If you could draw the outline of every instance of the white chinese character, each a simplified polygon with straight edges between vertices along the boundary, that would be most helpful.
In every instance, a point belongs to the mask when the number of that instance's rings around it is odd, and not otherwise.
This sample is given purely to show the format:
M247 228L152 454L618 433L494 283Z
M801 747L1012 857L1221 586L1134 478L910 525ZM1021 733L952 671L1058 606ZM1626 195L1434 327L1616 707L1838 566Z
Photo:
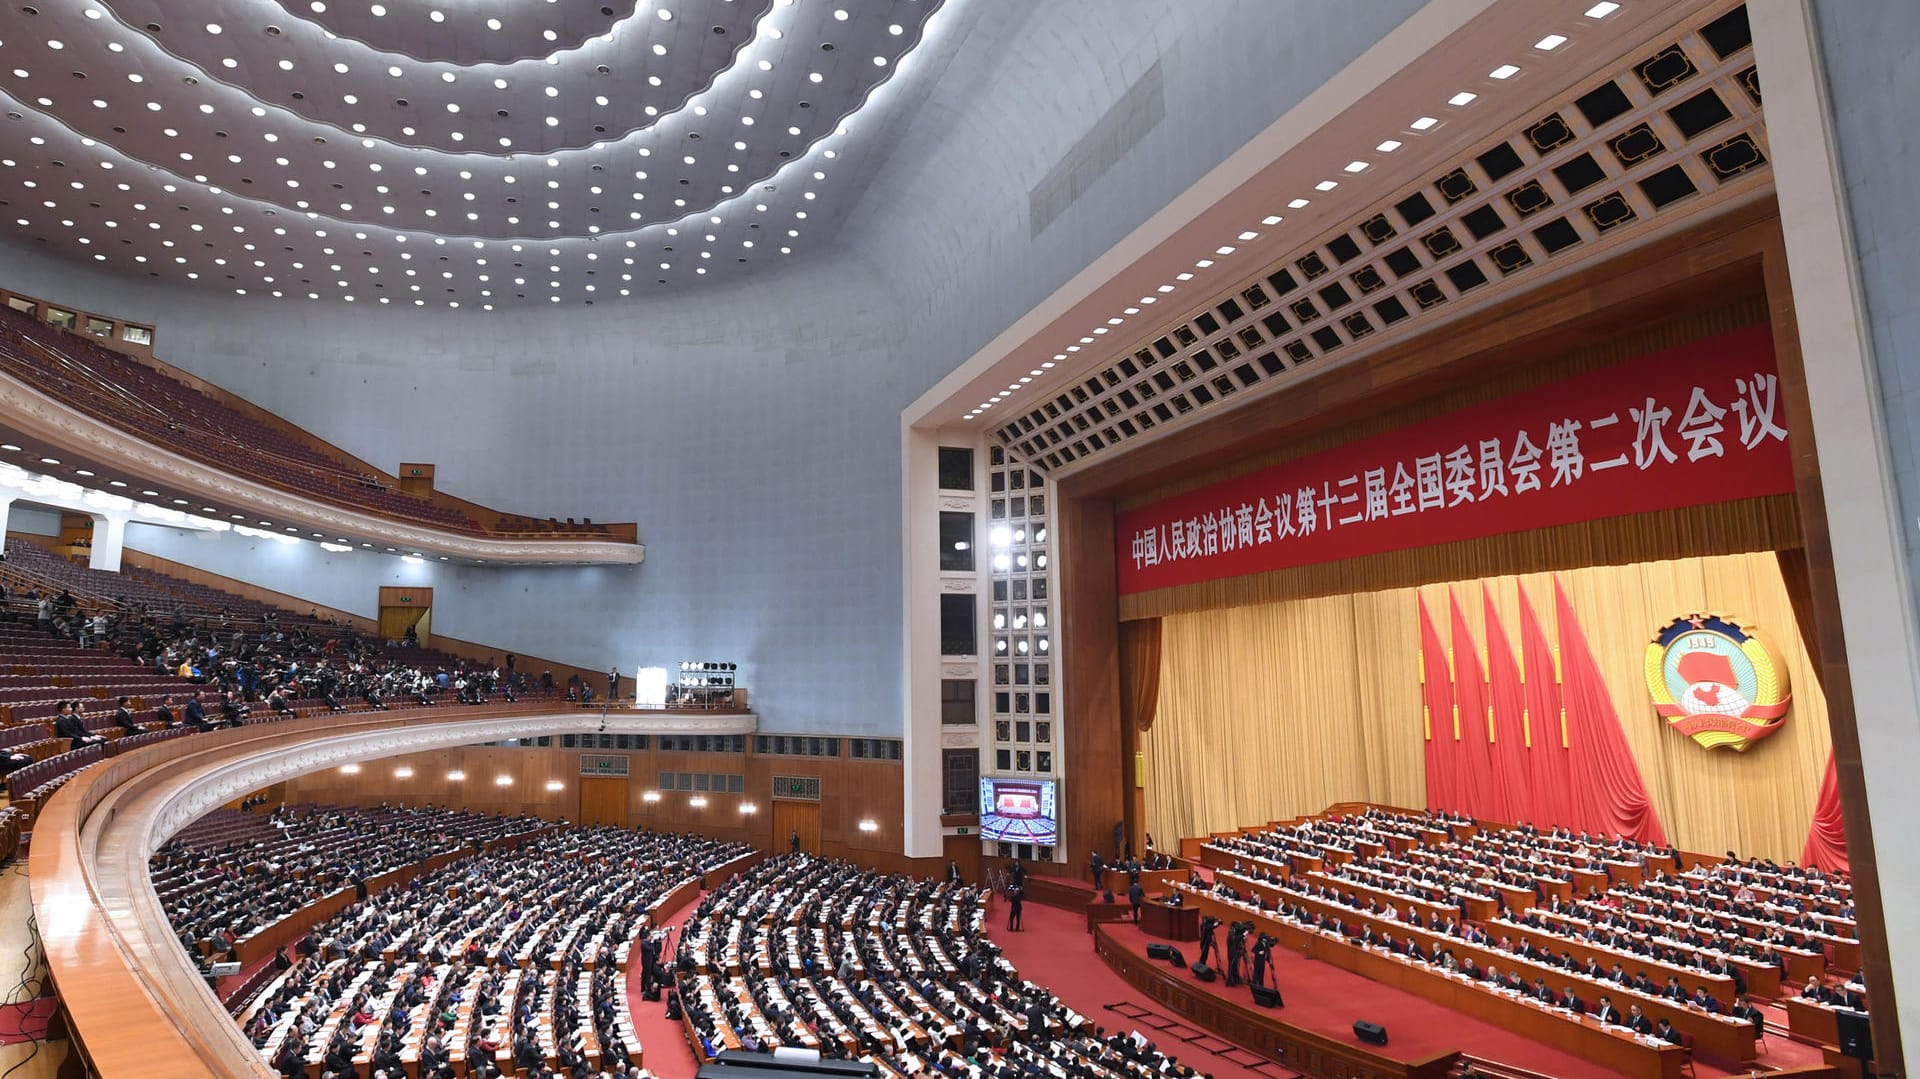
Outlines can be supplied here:
M1386 474L1384 468L1368 469L1364 474L1364 486L1365 502L1364 519L1369 520L1383 519L1389 516Z
M1403 462L1396 462L1395 474L1389 489L1389 500L1393 507L1391 513L1396 516L1403 515L1415 511L1416 507L1413 496L1414 488L1414 479L1407 471Z
M1570 419L1550 424L1547 440L1549 463L1555 472L1548 486L1559 486L1580 479L1584 471L1584 460L1577 432L1583 427L1580 421Z
M1263 496L1257 502L1253 520L1253 524L1257 543L1264 545L1270 543L1272 539L1272 528L1275 515Z
M1450 495L1448 507L1475 500L1473 490L1477 477L1476 464L1472 448L1462 444L1446 457L1446 487Z
M1445 496L1441 458L1439 454L1416 458L1416 481L1418 500L1418 509L1423 512L1430 508L1444 508Z
M1238 537L1238 546L1245 548L1253 546L1254 540L1253 509L1251 504L1242 502L1236 513ZM1264 500L1262 504L1264 510Z
M1480 501L1486 501L1494 492L1504 496L1509 494L1506 477L1505 462L1502 455L1501 442L1497 439L1489 439L1479 442Z
M1356 514L1335 518L1333 507L1343 507L1358 500L1357 492L1341 495L1333 495L1333 484L1324 485L1320 507L1330 529L1336 524L1349 524L1360 520L1360 515ZM1358 482L1358 474L1343 478L1337 486L1344 489L1356 486Z
M1316 494L1311 487L1302 487L1295 499L1295 507L1297 520L1298 534L1303 537L1313 534L1318 524L1319 512L1316 503Z
M1696 462L1705 457L1724 457L1724 448L1718 436L1725 428L1721 421L1727 411L1709 400L1702 388L1695 386L1693 390L1686 410L1677 433L1690 443L1687 455L1690 462Z
M1294 502L1293 494L1281 493L1274 498L1274 510L1275 539L1280 540L1295 535Z
M1181 520L1173 520L1170 525L1170 535L1162 557L1169 561L1179 558L1185 553L1185 523Z
M1650 467L1657 458L1663 458L1668 463L1672 463L1678 458L1665 442L1663 428L1671 418L1671 409L1658 405L1654 398L1648 396L1643 407L1636 407L1629 410L1637 426L1634 444L1634 458L1637 468L1644 470Z
M1224 552L1230 552L1235 549L1237 537L1235 525L1234 510L1230 507L1224 507L1218 511L1216 519L1216 526L1218 530L1220 550Z
M1771 437L1783 442L1787 440L1787 431L1774 422L1777 405L1777 379L1775 375L1757 373L1750 379L1736 378L1736 390L1741 395L1731 406L1738 418L1741 444L1750 451L1767 438Z
M1212 556L1219 554L1219 544L1218 523L1215 517L1210 513L1205 513L1201 519L1201 528L1203 535L1203 555Z
M1541 466L1542 451L1533 443L1525 429L1516 434L1507 470L1514 476L1513 489L1515 494L1541 489L1541 482L1538 473Z
M1186 557L1191 558L1201 557L1202 552L1202 537L1199 518L1188 518L1186 534Z
M1151 534L1150 532L1136 532L1132 542L1132 557L1137 571L1146 565L1146 543Z

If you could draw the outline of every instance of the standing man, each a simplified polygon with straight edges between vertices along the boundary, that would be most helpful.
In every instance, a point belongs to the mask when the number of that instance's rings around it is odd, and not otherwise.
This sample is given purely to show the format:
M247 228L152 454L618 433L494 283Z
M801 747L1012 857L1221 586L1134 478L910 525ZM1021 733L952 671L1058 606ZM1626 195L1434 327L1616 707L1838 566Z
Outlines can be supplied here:
M800 840L796 829L790 832L789 843L789 853L797 855L800 851Z
M619 693L620 676L616 665L609 668L608 677L608 686L607 695L610 703L618 700Z
M1008 886L1009 912L1008 931L1020 931L1022 927L1022 921L1024 898L1024 888L1022 883L1016 881Z
M1144 889L1136 875L1128 889L1128 900L1130 904L1132 920L1135 924L1139 924L1144 894Z
M1201 917L1200 926L1200 953L1197 961L1199 965L1206 965L1209 958L1216 949L1216 932L1219 921L1210 915Z

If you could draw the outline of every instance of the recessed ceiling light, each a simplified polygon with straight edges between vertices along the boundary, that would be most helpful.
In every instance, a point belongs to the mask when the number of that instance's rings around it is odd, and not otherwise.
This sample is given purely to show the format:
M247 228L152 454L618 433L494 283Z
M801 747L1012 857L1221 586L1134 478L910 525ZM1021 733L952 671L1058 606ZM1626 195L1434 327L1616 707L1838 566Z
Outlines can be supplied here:
M49 457L42 457L40 460L41 463L49 465L59 465L61 462L57 459Z
M1617 11L1621 5L1611 0L1604 0L1595 4L1584 12L1586 18L1599 19L1607 17Z
M1551 51L1558 48L1568 40L1565 36L1557 34L1550 34L1535 43L1534 48L1541 51Z
M1303 208L1309 205L1309 200L1302 198L1296 198L1289 201L1288 206L1295 209Z
M1225 256L1233 254L1237 249L1230 245L1224 245L1216 249L1216 255Z
M1278 215L1270 215L1262 219L1262 225L1271 226L1281 223L1284 219Z
M1357 160L1344 166L1344 171L1348 173L1358 173L1364 171L1371 166L1368 162Z
M1511 64L1505 64L1496 68L1489 73L1489 77L1498 80L1503 80L1508 79L1519 72L1520 69L1516 66Z
M1418 131L1423 131L1428 130L1435 126L1438 122L1435 118L1423 116L1418 118L1409 125L1411 129Z
M1478 97L1475 93L1468 91L1461 91L1448 99L1448 104L1457 107L1462 107L1469 104Z
M4 450L10 452L20 452L23 447L9 443L4 444L0 444L0 450Z
M1382 142L1375 147L1378 152L1389 153L1397 150L1403 145L1400 141L1389 139Z

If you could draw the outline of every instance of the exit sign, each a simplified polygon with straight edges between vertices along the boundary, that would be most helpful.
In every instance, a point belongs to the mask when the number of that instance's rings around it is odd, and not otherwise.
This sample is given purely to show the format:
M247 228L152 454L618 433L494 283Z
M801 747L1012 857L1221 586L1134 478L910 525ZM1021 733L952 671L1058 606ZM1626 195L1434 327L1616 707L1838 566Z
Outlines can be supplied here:
M966 835L970 833L970 829L964 825L956 829L956 835Z

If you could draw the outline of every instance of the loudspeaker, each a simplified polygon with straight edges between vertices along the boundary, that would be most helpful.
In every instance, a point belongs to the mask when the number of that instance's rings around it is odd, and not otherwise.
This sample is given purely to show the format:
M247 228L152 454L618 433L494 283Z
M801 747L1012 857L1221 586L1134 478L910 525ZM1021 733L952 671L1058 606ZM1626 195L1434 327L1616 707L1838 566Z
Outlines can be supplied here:
M1168 960L1171 965L1177 968L1185 968L1187 964L1181 951L1176 947L1168 945Z
M1357 1020L1352 1027L1357 1038L1364 1042L1375 1045L1386 1045L1388 1041L1387 1030L1379 1024L1364 1020Z
M1164 961L1168 960L1172 951L1171 946L1165 943L1149 943L1147 947L1147 954L1150 959Z
M1269 1008L1277 1008L1282 1006L1281 994L1275 989L1264 986L1257 985L1252 987L1252 996L1256 1005Z
M1203 963L1194 963L1190 969L1197 979L1202 982L1212 982L1216 980L1217 974L1213 968Z
M1842 1054L1862 1061L1871 1060L1874 1055L1869 1017L1867 1013L1848 1009L1835 1009L1839 1047Z

